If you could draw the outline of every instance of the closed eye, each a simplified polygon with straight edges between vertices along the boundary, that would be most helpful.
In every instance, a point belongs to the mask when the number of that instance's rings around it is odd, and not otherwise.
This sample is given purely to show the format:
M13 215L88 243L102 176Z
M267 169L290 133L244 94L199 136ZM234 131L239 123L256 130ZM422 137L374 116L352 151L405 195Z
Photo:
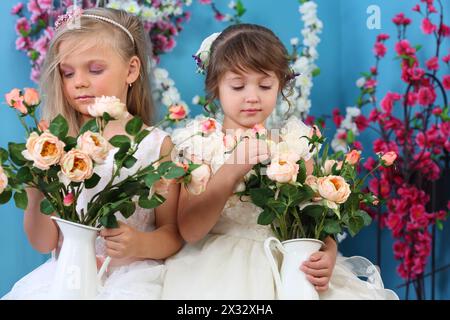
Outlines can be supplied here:
M271 88L271 86L266 86L260 85L260 88L264 90L270 90Z
M240 86L238 87L232 87L233 90L239 91L243 89L244 87L245 86Z

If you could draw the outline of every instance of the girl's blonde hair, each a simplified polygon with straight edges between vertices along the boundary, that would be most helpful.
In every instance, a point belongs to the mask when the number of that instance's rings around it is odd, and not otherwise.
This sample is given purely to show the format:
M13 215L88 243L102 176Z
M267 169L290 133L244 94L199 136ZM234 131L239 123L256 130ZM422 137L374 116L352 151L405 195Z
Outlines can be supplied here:
M50 44L43 67L40 82L43 101L42 118L49 122L60 113L69 123L70 134L77 135L81 126L81 115L73 109L65 97L62 84L62 79L59 69L59 64L64 57L74 51L79 50L80 46L73 48L71 52L65 52L63 57L58 50L60 45L64 40L80 38L78 43L82 44L84 37L93 37L95 45L107 44L126 62L135 55L140 59L141 65L138 79L129 87L126 102L128 110L131 114L140 116L148 126L153 121L154 104L152 98L148 69L149 63L148 58L151 51L150 42L140 19L121 10L102 8L92 8L83 11L83 14L101 16L112 20L120 24L129 31L134 39L134 44L126 33L114 24L94 18L81 16L78 24L71 28L63 26L57 30Z

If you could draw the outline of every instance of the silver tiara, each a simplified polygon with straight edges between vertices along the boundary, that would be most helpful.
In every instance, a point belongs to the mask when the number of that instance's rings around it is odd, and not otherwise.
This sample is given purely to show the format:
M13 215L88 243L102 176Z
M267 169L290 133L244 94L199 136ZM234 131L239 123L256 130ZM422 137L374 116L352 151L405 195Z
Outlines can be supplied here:
M110 23L118 27L124 31L129 37L133 44L134 46L134 39L132 35L127 28L126 28L119 23L111 19L102 16L89 14L84 14L81 8L75 8L74 10L70 10L65 14L59 16L55 23L55 30L59 29L73 19L81 17L81 16L100 20Z

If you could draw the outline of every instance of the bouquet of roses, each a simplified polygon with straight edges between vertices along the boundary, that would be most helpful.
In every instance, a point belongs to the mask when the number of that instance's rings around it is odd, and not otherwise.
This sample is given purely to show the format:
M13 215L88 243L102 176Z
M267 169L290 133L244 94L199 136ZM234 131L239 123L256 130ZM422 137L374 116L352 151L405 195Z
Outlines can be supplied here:
M28 88L24 90L14 89L5 96L7 104L18 111L19 118L26 131L27 137L26 143L8 143L8 151L0 147L0 204L6 203L13 197L17 208L26 209L28 202L25 188L30 187L36 188L45 196L40 205L41 212L48 215L55 214L65 220L96 227L102 225L109 228L118 226L114 213L120 211L126 219L133 214L136 208L135 199L141 208L155 208L164 202L164 193L170 183L189 181L190 173L198 166L194 165L180 165L170 161L158 163L164 156L145 167L141 167L127 177L119 177L121 169L133 167L137 160L134 156L141 142L156 126L148 130L143 128L143 120L136 116L127 121L125 129L127 135L116 135L108 141L102 136L103 130L109 121L130 116L124 104L114 97L106 97L96 98L95 104L89 106L89 112L93 118L83 125L78 136L74 137L68 135L69 128L66 120L60 115L53 119L49 124L44 121L38 122L35 114L40 102L40 97L36 90ZM77 212L77 200L83 189L93 188L100 182L100 176L95 173L94 167L103 163L115 147L114 162L112 176L104 188L93 196L87 205L86 210L82 209ZM175 118L169 114L161 121L170 121ZM27 124L26 118L32 118L32 127Z
M329 235L335 235L347 229L352 236L371 223L371 218L367 212L362 209L364 205L376 205L379 201L372 193L364 191L364 180L376 169L381 166L391 166L397 155L391 152L378 156L378 163L371 172L367 173L364 177L360 177L358 171L358 165L361 156L359 151L353 150L346 154L339 152L332 155L328 154L328 144L321 148L325 140L320 134L298 121L290 120L279 136L280 143L267 138L266 130L256 129L258 139L266 139L271 152L270 162L255 165L251 173L245 180L245 189L237 194L243 196L249 196L252 202L263 209L259 216L258 223L264 225L270 225L276 237L281 241L298 238L312 238L322 240ZM306 173L309 166L311 172Z

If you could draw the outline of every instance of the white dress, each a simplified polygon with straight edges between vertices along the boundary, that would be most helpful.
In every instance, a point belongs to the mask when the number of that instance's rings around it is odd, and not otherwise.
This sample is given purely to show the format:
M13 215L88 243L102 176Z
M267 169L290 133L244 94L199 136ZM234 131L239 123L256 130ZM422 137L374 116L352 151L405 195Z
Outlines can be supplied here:
M264 240L272 235L270 227L257 224L257 218L262 209L249 202L243 202L236 196L232 196L227 202L217 223L206 237L193 245L188 244L176 255L166 260L166 274L163 287L162 299L275 299L276 295L274 281L270 266L264 252L263 244ZM380 274L370 261L362 257L356 257L346 258L339 256L337 260L327 292L320 294L320 299L399 299L393 291L384 289ZM186 128L174 131L172 138L178 149L203 160L210 165L215 173L222 162L219 153L223 154L223 136L219 124L216 131L206 137L197 136L187 142L185 138L191 136L198 126L198 121L194 120ZM295 126L301 121L295 118L296 124L291 121L285 125ZM368 281L359 280L358 275L367 277ZM199 142L204 148L198 148ZM202 144L201 139L206 139Z
M160 299L162 284L165 268L161 260L112 259L108 268L103 284L96 299ZM46 299L56 266L55 252L48 261L31 272L18 281L13 287L2 299ZM135 172L141 167L146 166L159 158L161 145L168 133L156 128L141 142L135 156L138 162L130 169L123 168L120 175L119 180ZM94 172L100 176L101 180L95 188L84 190L78 199L77 210L87 206L88 199L104 188L111 177L113 161L117 148L111 151L103 164L95 167ZM155 229L155 217L153 209L144 209L136 206L136 212L126 220L120 212L116 213L117 220L121 221L140 231L151 231ZM104 238L98 237L96 243L96 255L103 258L106 252Z

